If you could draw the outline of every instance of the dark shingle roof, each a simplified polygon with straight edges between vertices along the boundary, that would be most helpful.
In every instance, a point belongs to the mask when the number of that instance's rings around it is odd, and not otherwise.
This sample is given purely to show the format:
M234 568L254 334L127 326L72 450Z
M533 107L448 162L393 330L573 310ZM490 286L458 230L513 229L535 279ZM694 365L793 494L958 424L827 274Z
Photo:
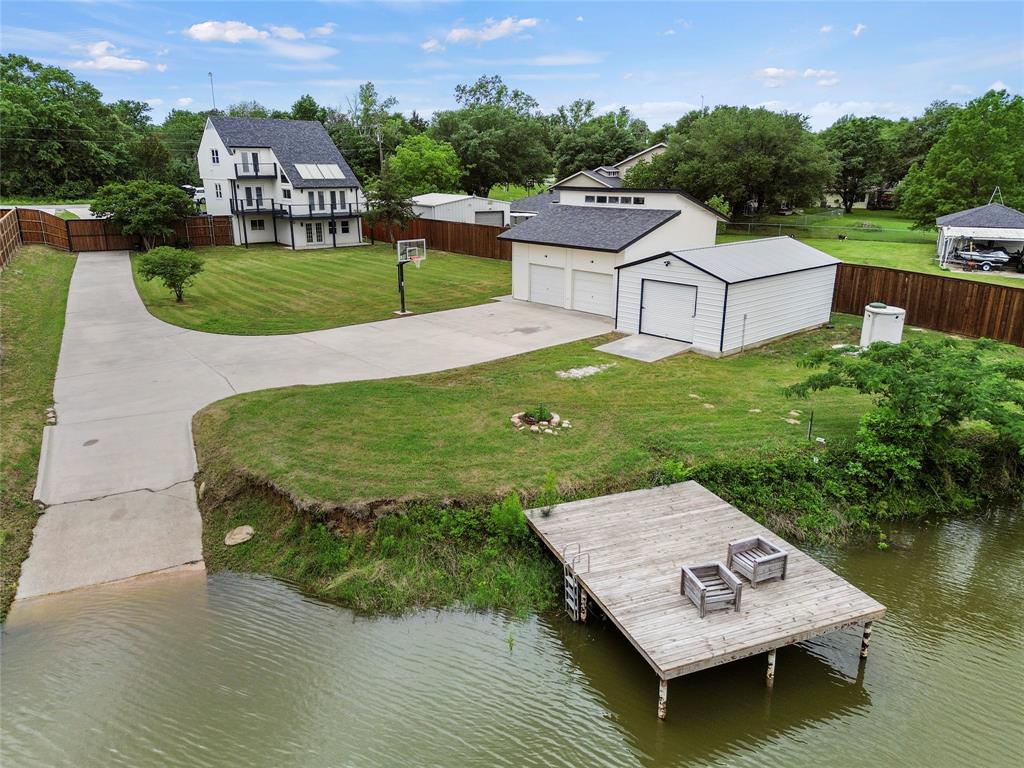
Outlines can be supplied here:
M677 210L664 210L585 206L574 206L558 204L503 233L497 237L506 240L612 252L619 252L681 213Z
M322 124L316 121L211 116L210 120L227 147L267 147L272 149L289 181L295 188L338 187L361 186L358 179L330 138ZM295 167L297 163L337 164L344 175L345 179L303 179Z
M550 205L559 203L560 197L560 193L556 190L548 190L540 193L522 198L511 203L511 212L515 213L519 212L524 213L540 213L546 210Z
M935 219L938 226L974 227L987 228L1024 228L1024 213L1004 205L996 203L990 203L985 205L946 215Z

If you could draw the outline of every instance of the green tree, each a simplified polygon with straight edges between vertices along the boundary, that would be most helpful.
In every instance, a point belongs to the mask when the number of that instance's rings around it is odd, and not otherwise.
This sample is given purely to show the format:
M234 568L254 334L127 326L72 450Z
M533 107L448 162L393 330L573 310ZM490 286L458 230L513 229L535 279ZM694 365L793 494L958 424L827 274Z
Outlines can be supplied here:
M110 219L124 235L140 235L147 250L152 247L155 238L174 234L174 225L194 212L194 205L184 191L172 185L139 180L125 183L110 183L99 189L91 206L91 210L97 217Z
M144 132L152 127L151 106L144 102L136 100L122 99L109 104L111 110L121 122L136 132Z
M366 181L380 174L383 160L392 154L397 146L406 138L415 133L404 116L394 110L398 101L393 97L382 97L372 81L361 85L355 98L350 100L347 112L333 115L328 120L328 131L331 137L359 178Z
M227 109L227 114L232 117L268 118L271 117L271 110L265 106L254 100L244 100L230 105Z
M199 147L208 117L213 113L172 109L158 130L158 134L174 159L193 159Z
M819 198L825 185L834 175L835 163L816 136L809 131L806 118L794 113L778 113L762 108L720 106L708 112L684 117L684 131L671 134L666 151L642 170L627 174L627 184L632 186L635 178L643 175L649 183L644 186L682 189L704 200L716 194L724 196L734 210L744 210L750 203L758 213L784 201L792 205L806 204Z
M968 422L985 422L1013 447L1013 451L1024 457L1024 419L1020 418L1024 402L1024 365L1018 361L1009 362L987 353L995 347L995 343L916 339L897 344L878 342L856 355L845 349L823 350L808 356L805 366L824 369L788 389L788 393L800 396L841 386L872 396L877 406L863 415L857 435L858 462L850 468L861 480L885 486L891 479L905 484L931 468L949 466L955 454L954 441Z
M1000 186L1006 205L1019 208L1024 207L1024 97L1011 95L1004 91L991 91L968 104L952 118L944 136L930 149L923 163L912 168L903 185L900 208L921 228L933 227L936 217L987 203L994 189Z
M855 202L862 199L870 187L881 183L884 158L884 145L882 137L886 121L876 117L861 118L846 114L821 133L821 138L824 145L832 154L837 163L836 175L826 186L826 190L839 195L847 214L851 211Z
M604 165L611 165L643 149L650 134L645 123L632 117L625 107L619 111L587 119L575 128L568 128L555 149L556 177L564 178L580 170L589 169ZM569 119L574 122L578 115L569 114Z
M152 181L168 181L171 156L164 144L155 133L150 132L143 135L132 144L131 150L132 166L135 178L146 179Z
M914 164L923 162L929 151L945 133L952 119L962 108L958 105L943 101L935 101L918 117L887 123L883 130L884 162L882 172L882 184L891 187L902 181Z
M705 202L707 206L720 213L727 218L731 217L732 210L731 207L726 199L720 195L714 195Z
M501 81L499 76L481 78L471 86L461 85L456 88L456 98L463 106L459 109L442 112L436 115L431 133L433 137L451 144L458 155L463 172L462 188L473 194L487 196L491 187L498 183L532 186L544 179L550 172L552 160L544 142L548 132L545 122L534 112L538 103L522 91L508 89Z
M416 215L409 199L408 189L403 188L399 181L386 166L384 172L367 187L368 210L365 217L371 227L381 224L385 226L390 243L395 241L395 230L403 230Z
M462 173L459 164L459 159L453 147L446 142L435 140L424 134L409 137L397 147L395 154L386 160L386 166L398 185L413 195L431 192L457 192Z
M138 258L138 273L146 281L158 279L175 294L176 302L184 302L184 289L192 284L196 276L203 271L204 261L195 252L161 245Z
M309 121L322 120L323 116L323 111L311 95L305 94L297 99L293 104L291 108L290 115L291 119Z

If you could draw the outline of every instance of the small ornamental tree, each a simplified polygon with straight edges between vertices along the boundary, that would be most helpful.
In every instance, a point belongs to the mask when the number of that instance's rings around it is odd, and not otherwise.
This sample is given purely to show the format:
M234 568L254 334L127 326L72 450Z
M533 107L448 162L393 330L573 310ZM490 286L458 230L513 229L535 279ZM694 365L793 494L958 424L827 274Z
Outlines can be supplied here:
M710 208L716 211L722 215L727 219L731 217L732 210L728 201L723 196L715 194L706 201L706 205Z
M147 281L158 279L170 290L174 293L177 302L183 302L184 289L193 283L195 277L203 270L204 262L198 255L191 251L165 246L160 246L139 257L138 264L138 274Z
M174 225L194 213L194 204L183 190L168 184L138 180L125 183L111 183L104 186L97 192L90 209L97 217L111 220L123 235L140 235L146 250L150 249L157 237L173 235Z
M385 164L384 171L377 180L370 185L367 191L368 210L365 217L371 226L383 224L387 230L389 241L393 242L395 229L401 230L416 216L406 190Z
M432 192L457 192L462 174L458 156L450 143L435 140L421 133L405 140L395 149L395 154L386 161L387 170L394 175L400 185L414 195Z
M994 342L915 339L898 344L879 342L853 354L847 349L821 350L804 360L805 366L825 369L788 388L788 393L799 396L836 387L849 388L874 397L876 407L861 417L856 444L857 462L849 469L863 480L883 485L891 480L909 484L920 472L949 465L956 451L956 438L967 422L985 422L1017 455L1024 456L1024 363L991 354L998 347Z

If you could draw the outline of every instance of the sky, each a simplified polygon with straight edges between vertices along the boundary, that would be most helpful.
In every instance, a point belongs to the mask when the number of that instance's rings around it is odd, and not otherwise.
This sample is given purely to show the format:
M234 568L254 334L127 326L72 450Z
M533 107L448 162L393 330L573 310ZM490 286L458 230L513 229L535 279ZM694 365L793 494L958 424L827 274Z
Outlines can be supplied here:
M894 118L919 114L932 100L966 101L994 87L1021 94L1024 86L1024 3L883 2L577 2L511 3L434 1L384 2L169 2L82 0L58 3L5 0L0 18L0 49L63 67L100 88L105 100L134 99L148 102L157 123L173 108L204 109L254 99L269 107L286 109L304 92L324 104L346 107L362 81L373 80L382 94L396 96L400 111L425 115L454 106L454 87L491 73L534 96L546 112L579 98L592 99L600 112L625 106L656 128L701 105L740 104L800 112L819 130L846 113Z

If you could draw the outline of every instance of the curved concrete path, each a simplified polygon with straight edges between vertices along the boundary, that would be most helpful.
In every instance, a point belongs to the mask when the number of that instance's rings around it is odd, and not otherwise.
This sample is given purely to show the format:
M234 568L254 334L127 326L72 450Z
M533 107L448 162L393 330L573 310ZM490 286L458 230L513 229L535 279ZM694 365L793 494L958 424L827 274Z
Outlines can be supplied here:
M55 386L57 425L45 428L35 498L49 506L37 523L28 559L23 566L16 599L23 599L175 568L202 567L201 522L192 481L197 468L191 433L192 414L213 401L246 391L301 384L318 384L419 374L483 362L609 332L612 323L606 318L510 301L289 336L229 336L200 333L164 323L149 314L135 290L127 252L80 253L70 288L66 321Z

